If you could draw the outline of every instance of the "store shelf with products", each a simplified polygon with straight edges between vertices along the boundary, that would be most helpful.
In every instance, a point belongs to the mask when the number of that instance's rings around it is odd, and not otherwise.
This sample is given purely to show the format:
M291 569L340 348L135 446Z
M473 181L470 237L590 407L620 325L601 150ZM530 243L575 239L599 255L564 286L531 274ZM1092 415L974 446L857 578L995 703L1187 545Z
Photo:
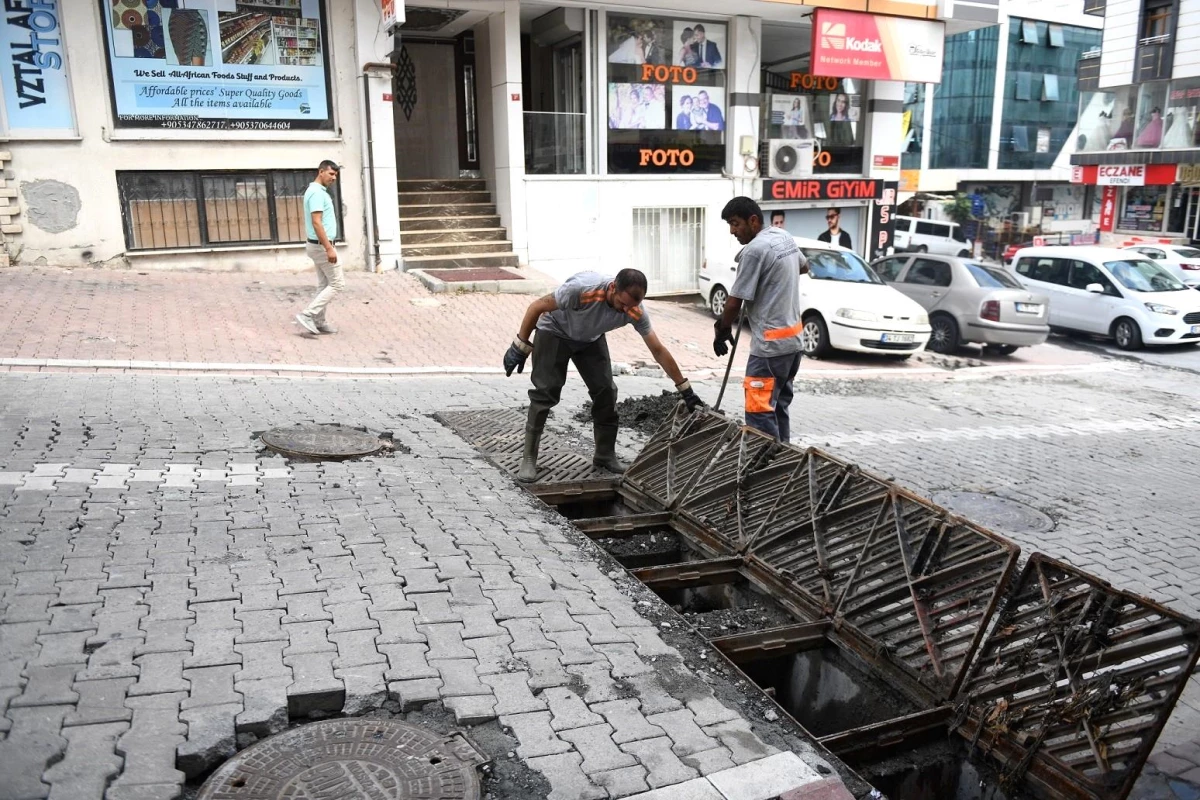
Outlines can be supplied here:
M255 30L252 34L242 38L222 57L225 64L255 64L259 63L264 52L271 43L271 27L267 25Z
M234 25L224 21L221 26L221 46L224 63L239 63L229 57L229 53L240 47L246 39L251 38L258 34L266 34L269 38L271 25L269 16L256 14L239 20Z
M273 18L273 31L278 51L279 64L291 66L316 66L320 64L319 57L320 51L318 21L314 19L286 20L279 18Z

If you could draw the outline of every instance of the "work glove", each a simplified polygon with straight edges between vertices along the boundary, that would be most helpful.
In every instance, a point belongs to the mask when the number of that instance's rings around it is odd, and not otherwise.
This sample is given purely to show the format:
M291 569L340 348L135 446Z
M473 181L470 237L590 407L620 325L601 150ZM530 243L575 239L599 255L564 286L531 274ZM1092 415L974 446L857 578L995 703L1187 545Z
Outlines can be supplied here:
M733 343L733 335L731 327L722 326L721 320L717 320L714 325L715 335L713 346L714 353L719 357L724 357L728 352L728 343Z
M516 337L508 349L503 360L503 365L506 372L506 376L511 376L515 368L518 373L523 373L525 363L529 355L533 349L532 345Z
M703 408L707 406L698 396L691 387L689 380L685 380L681 383L677 384L676 388L686 406L687 413L692 413L698 408Z

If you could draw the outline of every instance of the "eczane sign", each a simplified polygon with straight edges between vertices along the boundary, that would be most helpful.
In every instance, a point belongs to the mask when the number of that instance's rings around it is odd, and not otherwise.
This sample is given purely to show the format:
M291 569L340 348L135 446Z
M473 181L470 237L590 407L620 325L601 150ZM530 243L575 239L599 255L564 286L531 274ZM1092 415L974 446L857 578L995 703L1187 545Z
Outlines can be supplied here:
M1146 165L1099 165L1097 169L1096 185L1115 186L1141 186L1145 184L1146 176Z

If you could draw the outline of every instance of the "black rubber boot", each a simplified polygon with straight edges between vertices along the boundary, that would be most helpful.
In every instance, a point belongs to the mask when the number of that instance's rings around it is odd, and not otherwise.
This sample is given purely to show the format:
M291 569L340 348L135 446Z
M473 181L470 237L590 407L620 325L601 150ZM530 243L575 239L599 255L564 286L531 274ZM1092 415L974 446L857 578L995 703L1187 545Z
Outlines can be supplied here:
M593 464L606 470L618 474L623 474L628 468L627 464L619 460L615 452L615 447L618 430L616 425L598 425L594 426L595 449L593 459Z
M537 458L544 425L527 425L525 433L523 457L517 475L517 480L526 483L533 483L537 477Z

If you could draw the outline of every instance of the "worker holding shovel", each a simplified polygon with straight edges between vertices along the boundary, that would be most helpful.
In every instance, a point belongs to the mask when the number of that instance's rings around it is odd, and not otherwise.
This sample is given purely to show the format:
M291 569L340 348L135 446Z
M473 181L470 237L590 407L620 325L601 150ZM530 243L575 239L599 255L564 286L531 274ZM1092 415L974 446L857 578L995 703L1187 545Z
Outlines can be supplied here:
M800 306L798 277L807 270L807 260L790 234L781 228L764 227L762 210L752 198L741 196L731 199L722 212L722 219L729 224L730 232L743 247L737 258L737 276L722 314L715 324L714 352L721 357L728 352L728 343L734 341L732 330L744 312L750 324L752 342L744 379L745 423L783 442L790 441L789 407L794 395L793 385L802 355Z
M521 482L536 481L539 444L549 412L558 402L566 379L568 363L574 363L591 396L595 446L593 464L612 472L623 473L626 467L616 456L615 447L618 429L617 395L605 333L629 324L642 336L650 353L674 383L689 412L704 405L684 377L674 359L651 328L650 321L641 304L647 289L646 275L635 269L623 269L613 278L587 271L568 278L556 291L533 302L526 311L518 333L503 359L506 375L523 371L528 354L533 353L532 384L522 459L517 476ZM537 340L531 338L536 326Z

